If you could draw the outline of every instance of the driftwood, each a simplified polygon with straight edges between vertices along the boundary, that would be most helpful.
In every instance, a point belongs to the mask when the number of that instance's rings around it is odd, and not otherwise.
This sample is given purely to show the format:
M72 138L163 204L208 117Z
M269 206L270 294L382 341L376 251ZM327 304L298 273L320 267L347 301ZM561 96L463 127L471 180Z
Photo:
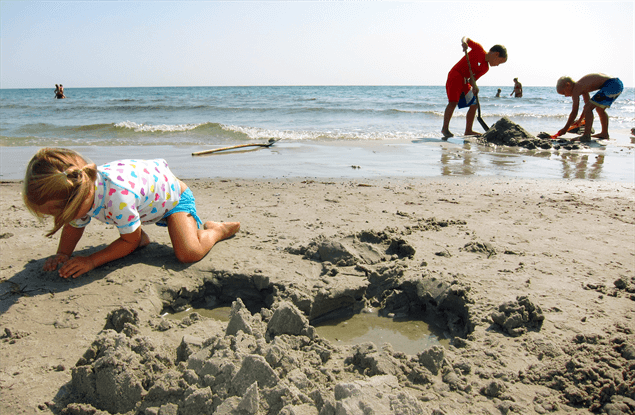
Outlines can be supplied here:
M204 155L218 152L222 151L235 149L249 147L268 147L272 146L276 142L280 140L271 138L267 143L258 143L244 144L225 147L208 150L201 151L192 153L192 156Z

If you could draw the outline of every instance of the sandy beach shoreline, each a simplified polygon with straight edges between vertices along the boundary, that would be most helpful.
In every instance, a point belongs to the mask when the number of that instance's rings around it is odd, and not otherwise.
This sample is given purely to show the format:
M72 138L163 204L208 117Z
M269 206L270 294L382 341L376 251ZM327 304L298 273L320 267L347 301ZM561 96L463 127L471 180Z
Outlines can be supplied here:
M612 131L612 138L577 150L532 150L502 146L489 148L466 141L461 137L453 137L446 141L436 138L423 138L415 140L373 140L325 141L281 140L268 149L257 148L193 157L191 153L225 146L92 146L70 147L99 164L104 164L113 160L129 158L165 158L175 174L180 177L205 179L231 177L252 179L303 178L325 179L337 177L359 180L368 178L379 179L386 177L412 178L419 177L432 178L446 176L504 177L519 179L589 179L605 181L633 182L635 173L634 143L629 130ZM0 180L21 180L27 163L38 147L0 147ZM567 134L566 139L574 138L575 134Z
M635 411L634 347L635 289L633 183L580 180L522 180L488 177L443 177L439 178L329 179L186 179L196 197L200 216L207 220L242 222L239 234L219 244L201 262L187 266L175 261L165 229L154 226L145 227L153 242L148 247L70 282L41 270L44 260L56 250L57 238L42 237L49 224L41 224L28 214L20 199L20 182L10 180L1 184L2 259L0 289L0 413L25 414L50 413L119 413L162 414L179 407L179 413L324 413L353 404L333 391L351 386L363 396L381 380L386 398L391 396L416 412L391 411L385 413L573 413L614 408ZM308 322L338 310L358 311L366 305L391 313L422 311L453 340L436 360L427 353L407 357L376 344L376 349L339 347L312 336ZM80 388L80 373L106 376L96 361L86 360L87 349L114 344L116 336L136 344L152 344L144 359L156 361L158 373L128 369L134 362L117 350L122 376L141 388L137 399L116 390L99 398ZM228 324L194 316L182 324L166 323L160 316L166 307L176 309L190 303L225 306L240 297L247 308L233 313L253 332L228 334ZM271 311L282 305L293 307L306 319L301 333L276 337L260 328L273 324ZM233 383L217 373L213 381L197 369L194 358L199 348L232 363ZM505 303L522 311L523 296L541 313L519 325L499 326L492 317ZM79 254L102 247L116 238L116 231L100 223L91 223L80 243ZM268 378L260 378L256 393L237 385L249 363L266 362ZM126 310L138 317L116 331L101 332ZM285 364L271 357L278 346L293 358ZM421 293L427 282L436 281L444 291ZM432 305L432 299L453 298L453 306ZM176 395L170 395L164 379L175 379ZM125 402L132 406L108 407L110 401ZM193 401L198 395L208 396L200 406ZM316 350L322 350L318 364L311 359ZM129 355L142 352L129 345ZM123 382L112 374L111 383Z

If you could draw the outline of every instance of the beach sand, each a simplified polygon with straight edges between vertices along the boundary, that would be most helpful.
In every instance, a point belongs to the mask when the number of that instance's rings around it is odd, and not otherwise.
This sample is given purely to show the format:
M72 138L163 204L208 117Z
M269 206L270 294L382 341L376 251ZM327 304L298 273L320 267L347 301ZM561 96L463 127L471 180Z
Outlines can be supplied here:
M155 226L145 227L153 242L147 247L71 281L41 270L45 259L56 251L59 234L50 239L43 236L52 223L41 224L27 212L20 198L20 183L10 181L0 184L1 261L0 292L0 414L70 413L74 414L113 413L169 414L236 413L353 414L366 404L378 413L462 414L467 413L574 413L611 408L635 412L635 263L633 183L574 180L519 180L489 177L448 177L428 179L186 179L194 193L202 220L241 221L241 231L232 238L218 243L203 261L187 266L175 260L166 229ZM318 337L307 323L341 309L359 311L366 306L397 315L418 312L453 340L449 347L407 356L382 345L343 348ZM161 317L165 308L180 310L191 304L226 305L237 299L230 324L195 315L179 324ZM117 231L95 221L87 228L77 252L81 255L103 247L117 237ZM286 311L285 321L299 321L299 330L274 326Z

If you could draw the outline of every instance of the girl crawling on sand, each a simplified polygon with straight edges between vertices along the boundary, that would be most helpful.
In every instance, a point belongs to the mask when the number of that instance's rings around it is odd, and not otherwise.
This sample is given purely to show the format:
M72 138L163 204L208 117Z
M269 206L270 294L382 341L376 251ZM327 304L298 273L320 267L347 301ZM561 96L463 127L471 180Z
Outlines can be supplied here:
M240 228L240 222L223 223L207 221L200 230L202 222L197 215L194 196L189 188L172 174L165 160L119 160L98 167L73 150L57 148L45 148L38 151L29 163L24 181L23 200L28 209L37 217L54 216L54 227L46 236L51 236L61 228L62 232L56 255L46 260L43 270L52 271L62 264L58 274L64 278L75 278L99 266L132 253L135 249L149 245L149 236L141 229L141 224L155 223L161 226L167 226L177 259L182 262L189 263L201 260L217 242L233 236ZM119 238L103 249L85 257L70 257L92 217L116 226L120 234Z

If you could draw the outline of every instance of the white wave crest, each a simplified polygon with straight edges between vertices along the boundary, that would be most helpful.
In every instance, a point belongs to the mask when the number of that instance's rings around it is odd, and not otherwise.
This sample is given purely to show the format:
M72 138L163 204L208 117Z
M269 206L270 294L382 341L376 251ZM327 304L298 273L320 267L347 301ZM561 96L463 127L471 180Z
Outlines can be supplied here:
M395 132L385 131L350 131L337 130L321 131L307 131L277 130L230 125L222 125L223 129L229 130L244 134L252 140L264 139L312 140L399 140L420 138L431 134L426 134L421 131L399 131Z
M204 123L193 124L189 124L169 125L165 124L159 125L141 124L131 121L126 121L115 124L115 127L123 128L127 128L132 130L136 132L171 132L186 131L193 130Z

